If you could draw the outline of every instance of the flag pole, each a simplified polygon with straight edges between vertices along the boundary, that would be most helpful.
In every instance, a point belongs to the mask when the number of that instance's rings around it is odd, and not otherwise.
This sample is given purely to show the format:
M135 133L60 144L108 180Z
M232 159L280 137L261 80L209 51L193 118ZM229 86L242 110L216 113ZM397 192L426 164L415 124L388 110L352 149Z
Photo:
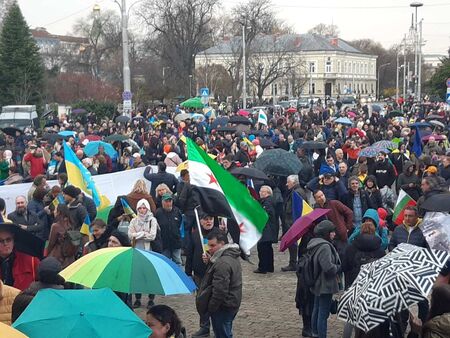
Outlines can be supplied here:
M203 254L207 254L206 253L204 246L204 240L201 229L201 225L199 219L197 208L201 207L200 206L199 204L198 206L194 208L195 218L196 216L196 221L199 233L200 241L201 241L201 245L203 253Z

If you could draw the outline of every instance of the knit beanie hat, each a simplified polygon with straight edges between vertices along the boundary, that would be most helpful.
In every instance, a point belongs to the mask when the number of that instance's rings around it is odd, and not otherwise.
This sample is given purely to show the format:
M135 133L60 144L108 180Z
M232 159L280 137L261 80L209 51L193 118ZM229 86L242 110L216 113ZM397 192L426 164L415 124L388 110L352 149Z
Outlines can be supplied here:
M72 197L73 198L77 198L81 191L80 189L72 185L68 185L70 186L66 186L63 190L63 193Z
M319 223L319 225L318 223L314 229L314 234L317 236L323 237L334 231L335 231L336 227L335 226L331 221L327 220L324 220Z

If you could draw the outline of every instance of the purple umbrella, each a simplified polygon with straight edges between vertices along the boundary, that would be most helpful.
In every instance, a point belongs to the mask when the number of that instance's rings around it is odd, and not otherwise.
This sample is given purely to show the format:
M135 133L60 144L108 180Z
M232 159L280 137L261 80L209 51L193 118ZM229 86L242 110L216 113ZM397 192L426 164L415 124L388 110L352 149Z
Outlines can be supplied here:
M307 232L309 228L313 223L315 221L326 214L331 210L329 209L325 209L317 208L312 211L304 216L299 217L281 239L280 246L280 252L284 252L290 246L295 243Z
M72 112L74 114L79 114L86 113L86 110L82 108L76 108L78 109L73 109Z

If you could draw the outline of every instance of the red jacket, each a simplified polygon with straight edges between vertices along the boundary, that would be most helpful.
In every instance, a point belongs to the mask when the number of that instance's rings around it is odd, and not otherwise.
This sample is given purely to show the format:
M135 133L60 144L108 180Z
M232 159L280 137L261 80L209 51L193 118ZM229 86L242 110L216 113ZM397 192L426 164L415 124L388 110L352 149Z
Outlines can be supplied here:
M46 170L45 165L46 165L44 157L36 157L31 153L29 153L24 156L23 160L29 162L30 162L30 174L32 178L34 178L38 175L41 174L45 174Z
M28 288L31 283L37 280L37 269L40 262L38 258L16 251L15 251L14 255L15 255L12 272L13 274L14 283L13 287L22 290ZM2 277L0 272L0 278Z
M336 234L338 239L344 242L347 242L348 238L347 232L353 228L353 211L346 206L341 202L337 200L327 200L322 208L330 209L330 212L326 215L327 219L333 223L336 227Z

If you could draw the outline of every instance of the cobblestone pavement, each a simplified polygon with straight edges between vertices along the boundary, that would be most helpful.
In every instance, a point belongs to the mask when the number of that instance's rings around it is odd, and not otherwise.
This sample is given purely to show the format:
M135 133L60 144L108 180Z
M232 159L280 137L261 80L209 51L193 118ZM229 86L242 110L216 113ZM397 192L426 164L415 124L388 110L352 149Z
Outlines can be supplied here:
M275 337L280 338L301 337L301 320L294 302L296 283L296 277L294 272L280 272L280 268L288 263L288 252L280 254L274 244L275 260L275 273L263 275L252 272L257 267L241 260L243 271L243 299L240 309L233 326L234 337L241 338ZM154 303L168 305L175 309L187 330L189 338L198 328L198 315L196 311L193 294L167 297L157 296ZM343 322L337 319L335 315L331 315L328 324L328 337L333 338L342 337ZM141 308L136 311L141 318L145 318L145 309ZM252 255L251 260L257 263L256 250Z

